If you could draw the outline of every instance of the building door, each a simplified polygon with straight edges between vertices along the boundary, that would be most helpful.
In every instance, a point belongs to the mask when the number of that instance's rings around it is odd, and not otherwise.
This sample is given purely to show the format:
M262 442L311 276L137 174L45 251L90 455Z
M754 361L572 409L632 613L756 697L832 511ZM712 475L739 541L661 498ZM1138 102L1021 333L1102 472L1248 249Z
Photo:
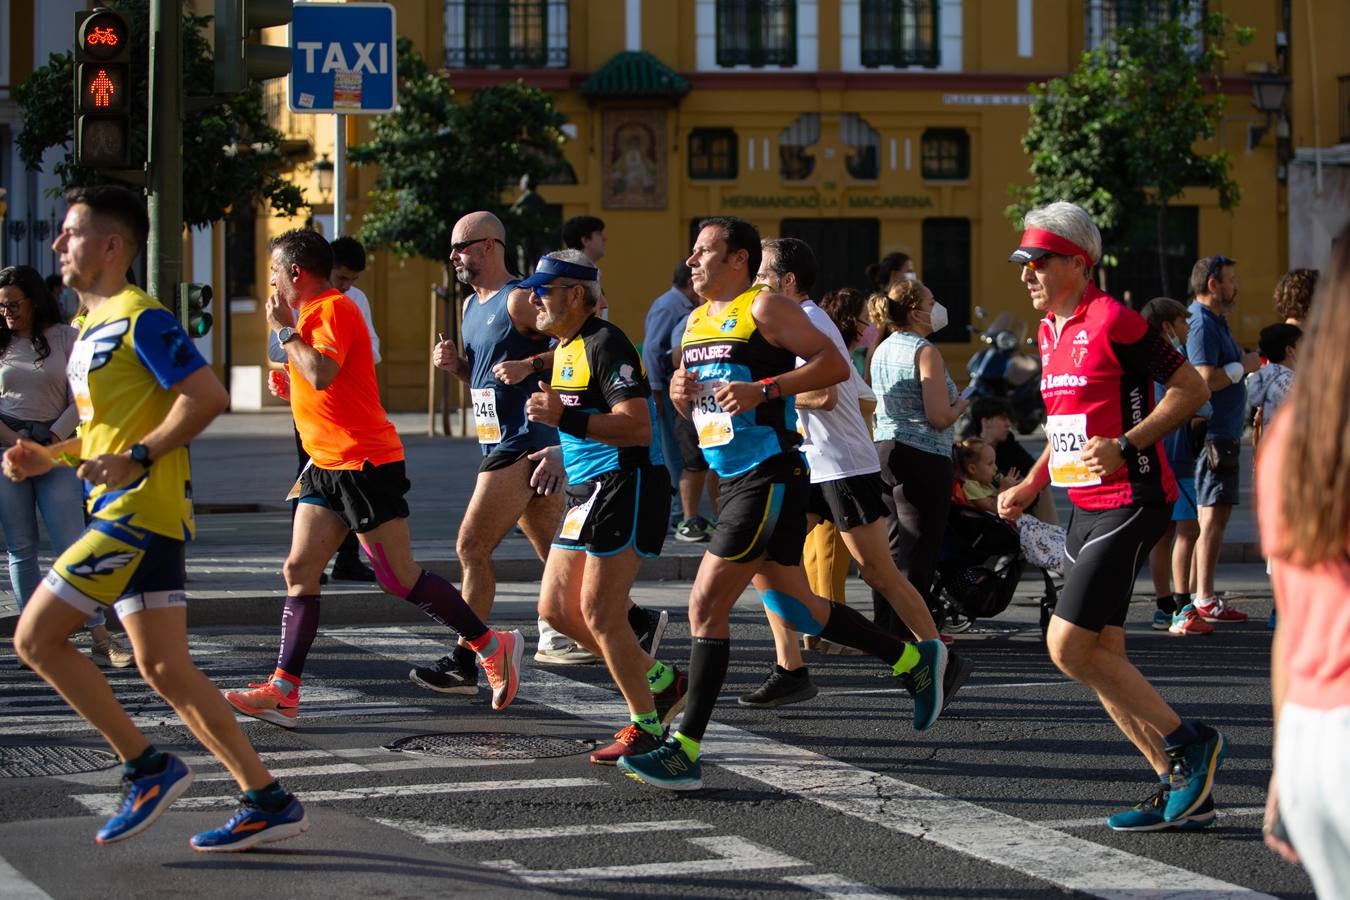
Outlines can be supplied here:
M1157 242L1157 221L1153 213L1133 218L1125 228L1124 247L1117 248L1118 266L1106 271L1107 290L1113 296L1137 310L1154 297L1163 295L1185 302L1188 296L1191 269L1199 256L1198 239L1198 208L1194 206L1169 206L1166 219L1164 250L1167 277L1165 285L1160 270Z
M817 299L838 288L851 287L871 291L864 269L879 259L879 221L875 219L847 218L843 219L814 219L784 219L781 225L780 236L796 238L805 241L814 250L818 267L817 280L809 295Z
M968 326L971 320L971 224L968 218L954 218L937 217L925 219L922 224L922 266L919 277L948 312L949 325L932 336L932 341L964 343L969 340Z

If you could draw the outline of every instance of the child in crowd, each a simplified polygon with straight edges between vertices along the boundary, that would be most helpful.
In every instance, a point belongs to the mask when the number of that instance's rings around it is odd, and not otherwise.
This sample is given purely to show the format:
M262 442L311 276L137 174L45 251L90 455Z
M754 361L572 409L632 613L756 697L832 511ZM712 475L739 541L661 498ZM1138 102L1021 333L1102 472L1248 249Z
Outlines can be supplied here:
M956 445L954 451L957 476L966 502L973 507L997 514L997 494L1020 483L1022 476L1015 467L1000 479L998 472L995 451L989 443L979 438L967 438ZM1063 527L1043 522L1029 515L1021 517L1010 523L1018 532L1024 556L1031 564L1063 575L1066 531Z
M1248 398L1248 420L1253 422L1252 443L1255 454L1264 427L1268 426L1275 411L1283 401L1293 383L1298 344L1303 332L1296 324L1278 323L1263 328L1259 336L1259 353L1268 362L1245 379Z

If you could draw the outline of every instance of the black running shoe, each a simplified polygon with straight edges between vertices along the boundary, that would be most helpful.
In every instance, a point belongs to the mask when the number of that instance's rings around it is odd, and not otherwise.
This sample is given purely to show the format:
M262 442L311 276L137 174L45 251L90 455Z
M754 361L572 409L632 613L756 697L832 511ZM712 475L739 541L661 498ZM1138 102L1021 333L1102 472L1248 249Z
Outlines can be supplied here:
M743 706L762 708L776 707L809 700L817 695L818 689L811 681L806 667L788 673L775 665L762 685L757 689L738 698L738 703Z
M428 667L414 667L409 674L410 680L416 684L441 693L475 695L478 690L478 670L476 666L462 667L452 656L446 655Z
M669 618L667 611L663 610L640 610L644 621L642 625L634 628L641 649L649 656L655 659L668 624Z
M335 560L332 568L331 577L333 581L342 581L368 583L375 583L377 579L374 570L363 562L359 557L346 557L339 555Z
M974 668L973 663L955 652L949 650L946 669L943 680L944 688L944 696L942 706L944 712L949 705L956 693L968 679Z

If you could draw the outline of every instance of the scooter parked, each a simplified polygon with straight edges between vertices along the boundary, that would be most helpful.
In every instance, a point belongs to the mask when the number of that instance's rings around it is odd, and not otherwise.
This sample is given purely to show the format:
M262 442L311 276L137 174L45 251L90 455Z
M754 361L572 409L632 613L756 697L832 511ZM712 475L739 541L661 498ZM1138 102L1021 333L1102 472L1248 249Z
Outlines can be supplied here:
M978 322L985 328L978 336L984 345L971 358L967 366L973 398L988 396L1006 398L1012 406L1015 426L1020 434L1031 434L1045 421L1045 407L1040 392L1041 365L1032 340L1027 337L1028 324L1019 317L1006 311L1001 312L989 323L984 307L976 307L974 311Z

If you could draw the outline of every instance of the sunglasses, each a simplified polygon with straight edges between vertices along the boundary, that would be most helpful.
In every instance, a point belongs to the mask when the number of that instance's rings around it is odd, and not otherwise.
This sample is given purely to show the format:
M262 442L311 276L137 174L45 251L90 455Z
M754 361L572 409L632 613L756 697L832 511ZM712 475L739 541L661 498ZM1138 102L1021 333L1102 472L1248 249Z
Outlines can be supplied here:
M1222 269L1227 266L1232 266L1236 265L1235 261L1228 258L1222 255L1217 255L1212 257L1206 273L1205 280L1206 286L1211 278L1222 279Z
M483 242L494 241L497 239L490 237L484 237L465 241L455 242L450 245L450 252L452 255L461 253L470 247Z
M552 284L536 286L532 288L533 294L541 300L549 296L553 290L558 288L569 289L578 283L571 283L569 284Z
M1036 259L1030 260L1022 264L1024 268L1034 271L1039 271L1045 269L1051 260L1063 257L1059 254L1047 253Z

